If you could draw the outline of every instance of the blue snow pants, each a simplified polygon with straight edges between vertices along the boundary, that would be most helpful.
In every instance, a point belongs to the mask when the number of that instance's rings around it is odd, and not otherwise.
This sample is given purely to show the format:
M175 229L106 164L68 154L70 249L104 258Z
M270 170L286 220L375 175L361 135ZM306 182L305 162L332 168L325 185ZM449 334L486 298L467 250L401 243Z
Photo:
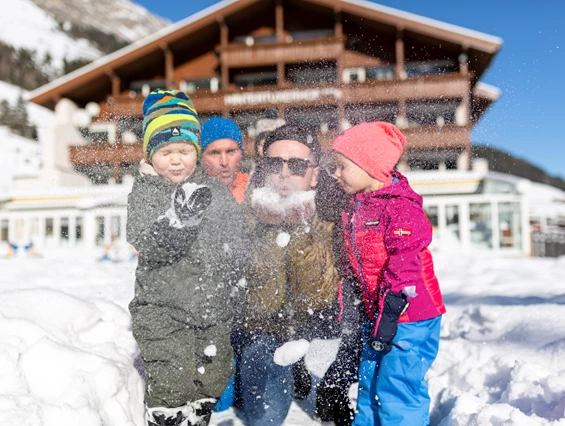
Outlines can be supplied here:
M367 337L371 329L370 323L366 321L363 331L364 344L359 371L359 389L356 413L353 426L429 426L429 408L430 400L427 384L424 377L437 355L439 347L441 316L432 319L409 323L398 323L398 331L394 339L392 351L384 356L368 347Z
M230 380L224 392L220 398L217 402L215 406L215 412L221 412L226 410L233 406L235 399L235 382L236 378L234 374ZM237 366L237 362L238 362L236 358L234 358L234 370Z
M277 365L273 358L276 348L280 346L274 338L267 335L262 335L243 348L240 361L241 389L243 408L249 426L275 426L282 425L287 415L294 397L294 381L292 365L286 366Z

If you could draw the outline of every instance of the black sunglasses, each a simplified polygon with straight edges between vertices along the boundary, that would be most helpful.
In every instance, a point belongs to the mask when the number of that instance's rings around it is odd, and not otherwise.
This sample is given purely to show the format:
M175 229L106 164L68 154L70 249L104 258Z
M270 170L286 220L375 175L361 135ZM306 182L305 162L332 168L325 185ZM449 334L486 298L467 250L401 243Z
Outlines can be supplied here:
M279 157L263 157L263 166L265 171L269 174L279 174L282 172L284 163L288 165L289 172L291 175L303 177L306 173L309 167L315 167L309 160L305 159L295 158L291 158L287 160Z

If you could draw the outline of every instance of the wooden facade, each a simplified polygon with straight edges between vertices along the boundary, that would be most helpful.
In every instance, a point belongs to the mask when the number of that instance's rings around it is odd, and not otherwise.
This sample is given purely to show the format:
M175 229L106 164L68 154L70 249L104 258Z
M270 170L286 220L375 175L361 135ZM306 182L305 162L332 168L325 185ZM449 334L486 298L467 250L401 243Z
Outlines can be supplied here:
M407 166L419 167L423 163L411 161L425 151L434 150L438 159L452 165L454 158L469 150L472 127L497 96L480 85L479 80L502 45L500 39L362 1L320 0L227 0L43 87L32 93L32 101L51 108L63 97L69 98L82 107L92 101L100 104L100 113L95 121L115 123L118 137L115 143L94 143L70 148L70 161L83 171L91 165L112 172L119 181L121 168L130 166L141 159L141 106L148 91L157 87L176 88L189 92L203 121L213 115L232 117L247 135L247 152L253 155L252 144L254 124L267 108L276 108L282 118L312 126L317 130L324 146L328 146L340 130L363 121L385 120L395 122L408 137L407 151L403 159ZM125 143L124 132L136 135L138 142Z

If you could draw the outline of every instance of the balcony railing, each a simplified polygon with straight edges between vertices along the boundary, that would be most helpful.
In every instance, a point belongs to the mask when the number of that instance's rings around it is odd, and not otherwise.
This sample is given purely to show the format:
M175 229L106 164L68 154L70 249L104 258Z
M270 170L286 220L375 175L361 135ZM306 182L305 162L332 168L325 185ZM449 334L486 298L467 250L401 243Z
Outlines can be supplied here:
M221 89L215 93L208 91L198 91L190 95L198 112L205 114L236 110L251 110L269 108L279 105L290 106L328 105L364 103L396 102L402 99L407 101L414 100L463 98L469 95L470 86L469 77L458 73L412 77L404 80L370 80L345 84L334 83L293 85L285 87L272 86L247 88L244 92L236 88ZM116 116L141 116L144 97L139 94L135 96L123 95L101 105L100 121L104 121Z
M329 38L311 39L288 43L284 42L265 43L248 46L244 44L231 44L224 48L219 48L221 55L221 60L225 66L232 68L271 65L279 63L292 63L331 60L336 60L344 53L344 45L343 40L332 37Z

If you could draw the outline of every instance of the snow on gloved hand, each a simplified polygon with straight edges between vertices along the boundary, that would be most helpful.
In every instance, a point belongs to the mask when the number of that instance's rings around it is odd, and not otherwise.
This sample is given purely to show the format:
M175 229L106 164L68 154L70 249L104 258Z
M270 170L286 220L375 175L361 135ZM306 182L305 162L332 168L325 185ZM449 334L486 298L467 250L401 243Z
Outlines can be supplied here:
M193 227L199 225L202 219L204 211L208 208L212 200L212 192L208 187L189 182L178 186L173 195L172 204L172 208L165 214L171 221L173 226L184 226Z
M404 295L400 293L396 293L388 289L384 289L381 293L379 300L379 308L372 328L368 339L370 347L374 350L384 355L390 352L392 348L392 343L397 331L399 318L409 306Z

